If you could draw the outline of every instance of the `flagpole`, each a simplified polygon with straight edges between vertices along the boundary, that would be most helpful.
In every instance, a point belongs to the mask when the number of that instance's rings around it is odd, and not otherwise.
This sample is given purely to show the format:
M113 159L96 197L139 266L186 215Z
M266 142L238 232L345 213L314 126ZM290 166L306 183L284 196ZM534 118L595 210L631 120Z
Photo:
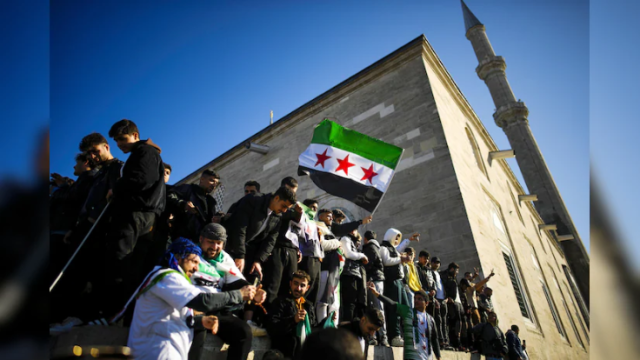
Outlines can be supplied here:
M382 195L376 206L372 212L371 211L371 215L372 217L374 213L377 209L382 201L383 198L387 191L385 191ZM392 181L397 171L394 169L393 173L388 183L391 184ZM400 158L401 160L404 153L405 149L403 148L402 147L402 152ZM400 160L398 163L399 166L400 162ZM397 166L396 167L397 169Z
M49 291L51 292L63 275L68 267L71 263L83 245L91 234L94 229L106 211L110 204L110 201L104 208L99 216L93 224L93 225L82 241L76 249L74 253L68 261L51 286Z

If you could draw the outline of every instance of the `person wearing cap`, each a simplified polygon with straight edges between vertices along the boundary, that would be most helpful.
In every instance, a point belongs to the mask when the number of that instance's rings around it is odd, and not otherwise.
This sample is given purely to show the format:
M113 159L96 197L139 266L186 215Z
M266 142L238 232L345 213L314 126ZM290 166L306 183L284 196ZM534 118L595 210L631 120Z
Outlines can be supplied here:
M429 296L422 290L416 291L414 299L415 303L413 308L401 303L395 301L379 293L375 288L372 282L368 284L369 288L373 295L385 303L385 308L395 308L402 320L404 339L403 360L434 360L440 360L441 356L435 320L426 310L429 302Z
M391 299L408 305L408 300L405 293L403 280L405 275L402 263L409 261L409 257L403 253L410 241L419 241L419 234L415 233L408 239L401 241L402 237L402 233L398 230L394 228L389 228L386 233L380 248L380 254L384 267L384 294ZM395 347L403 347L403 341L400 335L401 328L396 311L396 307L385 307L386 328L391 345Z
M438 332L438 336L441 348L448 350L453 348L448 347L449 340L448 335L447 315L448 315L445 291L439 270L441 263L439 257L433 257L431 260L431 268L430 273L434 280L434 289L435 291L433 305L428 309L430 313L435 319Z
M219 310L229 305L240 304L245 300L253 299L256 293L255 287L247 286L237 290L219 293L207 293L192 284L190 277L198 270L202 252L200 248L188 239L177 238L166 252L162 261L143 281L125 307L111 322L115 323L125 312L127 306L135 301L135 308L127 345L132 351L132 356L138 360L172 360L176 359L187 360L190 346L193 339L193 329L209 329L215 334L218 328L218 318L214 316L195 315L194 311L205 313Z
M234 260L223 250L227 239L226 229L222 225L215 223L210 223L203 228L199 239L199 245L202 252L202 261L198 264L198 269L191 277L193 284L206 293L218 293L232 291L251 286L236 266ZM251 327L247 323L232 315L231 312L242 308L242 304L222 309L206 315L216 315L219 322L218 336L229 346L227 356L228 360L246 360L250 351L253 336ZM204 348L206 330L196 330L189 354L189 359L200 359ZM254 298L255 302L262 303L266 296L264 290L257 288Z
M377 291L380 293L384 293L384 279L385 281L384 270L385 266L383 263L380 253L380 246L376 238L376 233L370 230L365 232L364 239L363 252L369 261L364 266L368 280L373 283ZM370 307L381 311L383 315L383 324L377 332L377 339L373 336L369 343L369 344L374 346L379 344L385 346L389 346L386 329L386 325L384 322L384 304L369 291L367 299Z

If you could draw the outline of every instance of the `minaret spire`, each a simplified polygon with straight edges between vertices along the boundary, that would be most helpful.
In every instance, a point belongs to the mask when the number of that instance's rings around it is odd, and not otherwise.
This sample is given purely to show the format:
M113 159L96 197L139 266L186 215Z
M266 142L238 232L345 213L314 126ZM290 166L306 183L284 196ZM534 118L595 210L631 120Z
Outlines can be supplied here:
M483 25L471 11L467 6L464 0L461 0L461 4L462 6L464 19L465 27L465 32L467 32L472 28L475 26L479 25Z
M493 115L496 124L503 129L515 153L517 162L530 194L537 194L538 200L534 204L545 224L557 226L556 234L566 257L583 298L588 306L589 302L589 257L539 148L529 126L528 119L529 112L524 102L517 100L506 77L506 63L503 57L496 55L487 36L485 28L473 14L463 1L461 0L467 38L471 43L479 63L476 69L477 74L486 84L489 89L496 109Z

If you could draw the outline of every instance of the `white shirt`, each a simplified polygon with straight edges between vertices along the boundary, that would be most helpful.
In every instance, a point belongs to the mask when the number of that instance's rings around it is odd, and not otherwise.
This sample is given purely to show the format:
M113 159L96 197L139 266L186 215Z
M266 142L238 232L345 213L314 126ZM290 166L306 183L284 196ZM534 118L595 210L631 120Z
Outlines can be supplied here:
M415 348L416 348L421 360L428 360L432 358L428 355L429 351L428 350L430 345L427 337L428 333L428 317L426 312L421 312L417 311L418 328L420 338L415 340Z
M199 294L200 290L189 283L183 275L171 272L154 285L137 300L131 325L127 345L131 348L133 357L137 360L187 360L189 349L193 339L193 330L187 326L186 319L193 312L184 306Z
M437 271L433 271L435 279L436 295L435 294L436 299L443 300L445 299L445 295L443 285L441 280L440 273Z

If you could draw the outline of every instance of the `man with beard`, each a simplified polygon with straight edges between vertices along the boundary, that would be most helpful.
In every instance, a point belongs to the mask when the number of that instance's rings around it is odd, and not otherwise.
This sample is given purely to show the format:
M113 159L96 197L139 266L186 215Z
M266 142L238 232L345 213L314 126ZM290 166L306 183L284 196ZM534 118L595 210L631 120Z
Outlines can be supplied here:
M236 266L231 256L223 250L227 239L226 229L219 224L212 223L204 226L199 239L199 245L202 250L202 260L199 264L198 269L191 277L193 284L204 292L211 293L217 293L246 288L250 285ZM206 314L217 316L219 324L218 335L224 343L229 344L227 355L228 360L246 360L251 349L252 331L248 324L235 316L231 315L231 311L242 308L239 306L234 309L233 307ZM196 330L191 348L189 352L189 358L193 360L200 359L205 344L206 330ZM254 299L255 303L262 303L266 295L263 290L257 289Z
M384 317L382 311L372 308L368 308L361 317L360 319L355 319L349 322L341 324L338 328L346 330L354 334L357 338L361 346L365 359L367 356L369 345L368 339L374 336L377 331L384 325Z
M312 330L317 324L317 319L315 315L314 304L306 300L304 296L308 289L309 277L304 271L298 270L292 277L290 284L290 292L285 296L278 297L272 306L272 310L269 323L267 330L272 342L272 347L280 351L288 358L297 358L300 352L306 338L310 335Z
M220 182L220 176L212 170L205 170L201 175L198 184L185 184L172 187L168 195L167 202L174 212L173 233L174 237L184 237L190 239L197 239L203 227L213 221L214 215L216 215L216 207L217 203L212 195Z
M175 240L166 253L163 262L150 273L127 304L137 298L134 314L127 345L131 348L133 356L138 360L171 360L176 359L187 360L190 345L193 339L193 329L210 329L215 335L219 324L215 316L194 315L194 311L205 313L218 310L228 305L239 304L254 297L256 288L249 286L243 289L220 293L204 293L190 282L190 278L198 269L201 252L200 248L189 240L182 238ZM124 308L119 315L125 312Z

